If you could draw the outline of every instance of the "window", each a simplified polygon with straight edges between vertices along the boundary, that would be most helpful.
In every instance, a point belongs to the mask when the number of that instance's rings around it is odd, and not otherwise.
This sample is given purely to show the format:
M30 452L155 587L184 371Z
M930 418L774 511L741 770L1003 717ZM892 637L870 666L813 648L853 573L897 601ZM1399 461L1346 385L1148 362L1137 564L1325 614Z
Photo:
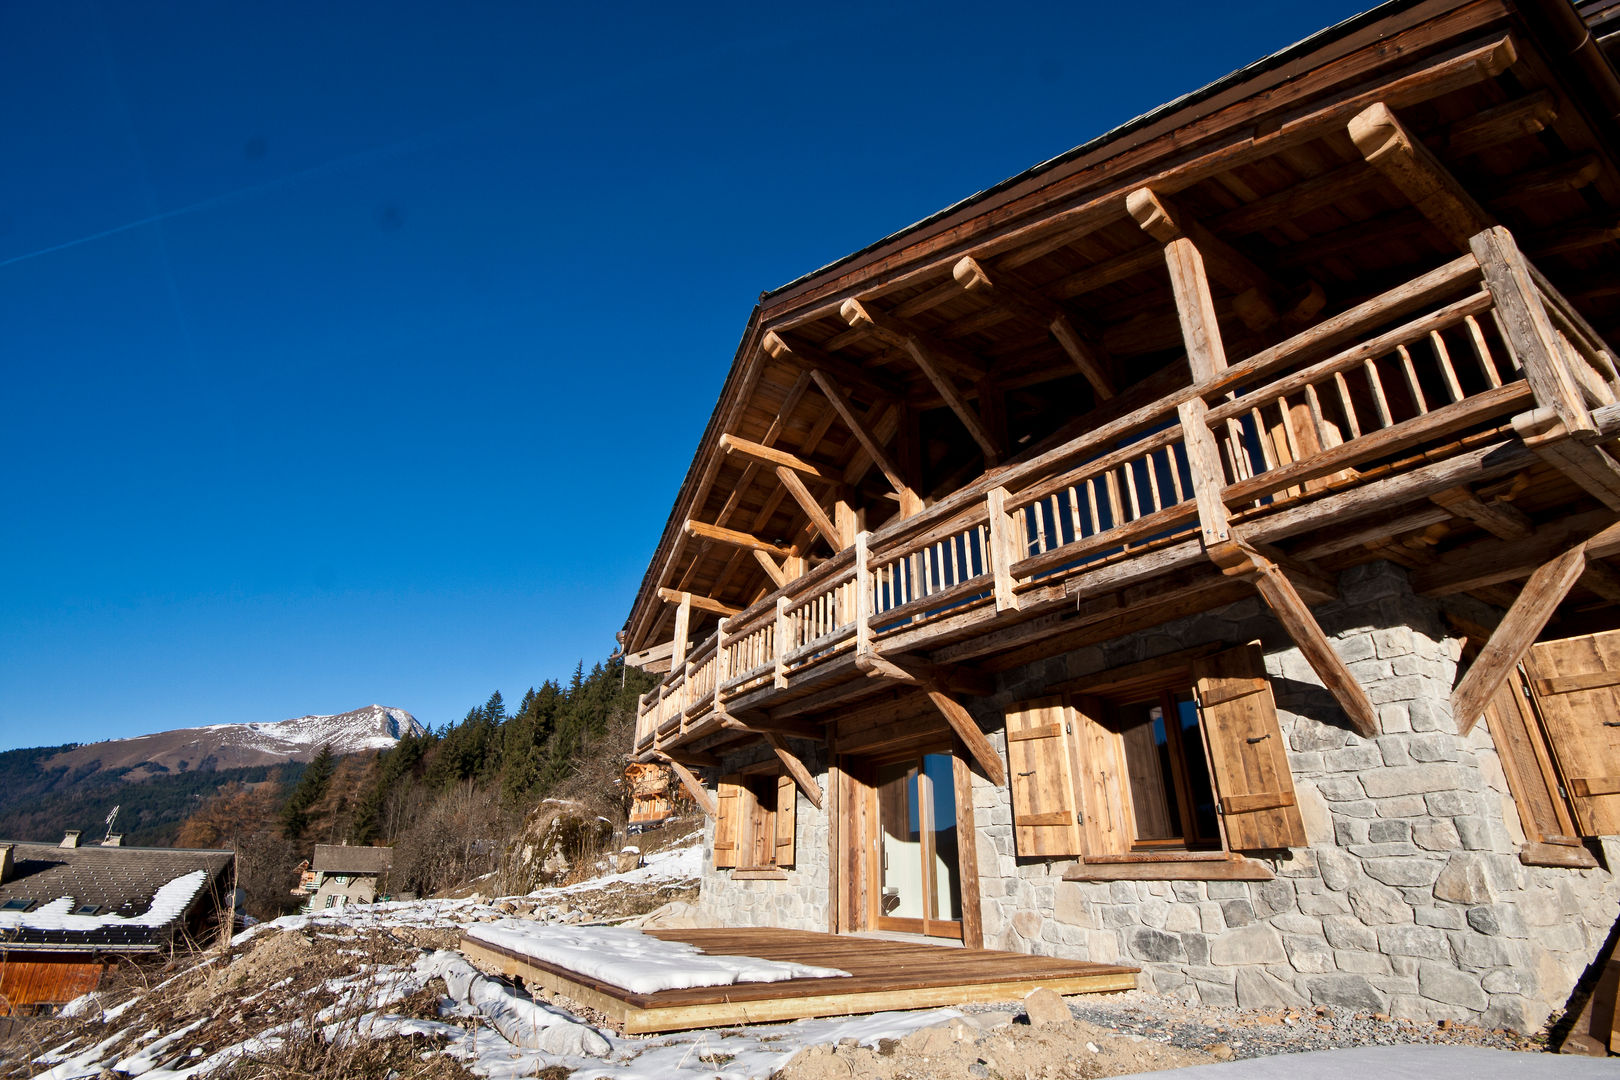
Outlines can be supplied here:
M27 911L32 908L34 901L30 899L8 899L0 906L0 910L9 911Z
M1013 706L1006 715L1016 849L1023 856L1080 856L1088 863L1121 863L1222 858L1225 853L1302 846L1306 841L1260 649L1254 644L1212 655L1209 648L1106 672L1071 684L1067 693Z
M740 871L777 869L794 863L795 825L797 790L791 777L776 771L735 774L722 778L718 785L714 848L715 868L732 868Z
M100 905L94 904L82 904L74 908L73 914L83 916L96 916L101 910Z
M1528 864L1589 868L1598 865L1582 838L1620 834L1620 720L1620 634L1620 630L1535 644L1483 712L1518 811L1527 842L1519 857Z
M324 907L326 908L330 908L334 907L338 898L334 895L330 895L326 897Z

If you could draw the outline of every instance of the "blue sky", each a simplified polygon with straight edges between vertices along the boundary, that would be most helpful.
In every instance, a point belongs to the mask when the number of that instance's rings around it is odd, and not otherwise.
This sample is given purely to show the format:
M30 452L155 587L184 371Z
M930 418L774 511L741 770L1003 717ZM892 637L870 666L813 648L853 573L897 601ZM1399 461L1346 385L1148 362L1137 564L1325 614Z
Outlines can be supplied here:
M795 5L284 4L12 0L0 8L0 501L0 748L91 740L204 723L272 720L384 702L440 725L500 689L508 696L608 655L757 295L1361 9L1359 3L1154 4Z

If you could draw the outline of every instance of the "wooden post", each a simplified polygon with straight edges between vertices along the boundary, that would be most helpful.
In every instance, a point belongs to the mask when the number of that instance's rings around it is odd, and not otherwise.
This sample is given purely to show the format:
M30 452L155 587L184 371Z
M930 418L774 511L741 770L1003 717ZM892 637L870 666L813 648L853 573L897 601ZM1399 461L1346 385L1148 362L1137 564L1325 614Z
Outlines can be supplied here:
M778 596L776 604L775 631L773 637L774 669L774 686L778 689L785 689L788 685L785 656L790 649L791 620L788 613L789 601L786 596Z
M873 652L871 625L872 602L869 546L871 533L863 530L857 533L855 539L854 574L855 600L855 636L857 657L869 655Z
M722 617L717 624L716 639L714 711L723 718L726 714L724 699L724 684L730 677L730 652L726 644L726 638L729 632L730 621L729 617Z
M1219 453L1219 447L1206 419L1208 408L1203 398L1196 397L1179 405L1178 411L1200 522L1202 540L1206 550L1212 552L1230 542L1229 513L1222 497L1225 480Z
M717 804L713 795L709 793L702 783L686 766L663 753L657 753L656 757L671 768L702 811L712 819L717 813Z
M924 682L925 691L930 700L942 714L951 728L962 741L973 758L981 767L992 784L1003 787L1007 781L1006 768L1000 756L979 728L970 713L947 693L928 682Z
M1468 193L1447 168L1418 140L1413 138L1385 104L1379 101L1349 120L1348 132L1364 159L1403 193L1416 209L1453 243L1465 250L1470 246L1472 236L1494 224L1493 220Z
M764 736L782 764L807 798L818 810L823 806L823 794L819 786L799 757L788 748L782 736L768 731Z
M1015 559L1016 527L1017 519L1006 510L1007 490L999 486L991 489L986 495L989 531L989 553L994 584L994 594L997 611L1018 610L1019 602L1014 589L1015 581L1010 568Z
M1523 658L1585 569L1587 545L1583 541L1542 566L1533 573L1463 678L1454 689L1451 700L1453 715L1460 734L1465 734L1474 726L1485 707Z
M1481 267L1485 284L1493 298L1507 342L1522 366L1539 405L1553 410L1570 436L1589 443L1599 436L1574 377L1564 365L1555 330L1536 290L1532 275L1510 232L1499 226L1482 231L1473 237L1469 244Z
M684 665L687 652L690 629L690 619L692 606L690 594L684 594L676 610L671 667L672 673Z

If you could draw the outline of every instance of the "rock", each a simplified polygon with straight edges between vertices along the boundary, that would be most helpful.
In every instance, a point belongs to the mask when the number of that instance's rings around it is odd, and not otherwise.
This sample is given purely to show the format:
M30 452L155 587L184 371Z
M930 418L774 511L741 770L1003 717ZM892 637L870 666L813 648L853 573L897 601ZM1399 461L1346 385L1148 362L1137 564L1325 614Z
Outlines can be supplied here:
M1433 1000L1477 1011L1485 1009L1488 1003L1487 996L1481 988L1478 978L1445 965L1432 963L1426 963L1421 966L1419 974L1419 988L1423 996Z
M1131 936L1131 947L1134 957L1140 960L1152 962L1166 962L1183 958L1182 939L1176 935L1149 928L1139 928Z
M1073 1018L1068 1006L1060 995L1048 988L1042 987L1031 992L1024 1000L1025 1011L1031 1024L1037 1026L1067 1022Z
M1379 925L1409 922L1413 921L1413 912L1399 892L1387 886L1373 882L1365 882L1352 888L1348 893L1350 908L1362 922L1368 925Z
M1227 1061L1232 1059L1235 1053L1234 1049L1228 1043L1220 1042L1212 1045L1207 1048L1207 1052L1218 1061Z
M1402 854L1390 857L1366 859L1362 864L1367 875L1386 885L1413 887L1426 886L1435 881L1440 870L1438 863L1412 854Z
M1230 930L1215 937L1210 944L1210 963L1219 966L1240 966L1287 962L1281 938L1274 929L1264 925L1252 925Z
M1003 1011L969 1014L964 1018L965 1022L985 1031L998 1029L1010 1025L1014 1020L1014 1014Z
M1462 904L1478 905L1494 903L1495 897L1488 881L1486 867L1481 856L1466 852L1454 852L1434 882L1434 893L1436 898Z
M1307 980L1307 988L1313 1002L1363 1012L1379 1012L1387 1009L1387 1002L1384 996L1371 985L1366 978L1358 975L1334 974L1318 976Z

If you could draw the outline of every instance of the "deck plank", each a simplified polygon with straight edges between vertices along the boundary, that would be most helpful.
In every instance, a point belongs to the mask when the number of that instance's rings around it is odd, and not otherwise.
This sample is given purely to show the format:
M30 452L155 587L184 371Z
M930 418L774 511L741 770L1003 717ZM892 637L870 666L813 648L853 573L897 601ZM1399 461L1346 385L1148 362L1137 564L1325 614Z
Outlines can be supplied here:
M710 954L738 955L836 968L851 973L848 977L799 979L668 990L642 995L491 944L464 938L461 949L470 959L579 1001L608 1014L628 1032L649 1032L944 1005L1013 1000L1042 985L1065 994L1133 989L1138 968L987 950L769 928L647 930L659 940L688 943Z

